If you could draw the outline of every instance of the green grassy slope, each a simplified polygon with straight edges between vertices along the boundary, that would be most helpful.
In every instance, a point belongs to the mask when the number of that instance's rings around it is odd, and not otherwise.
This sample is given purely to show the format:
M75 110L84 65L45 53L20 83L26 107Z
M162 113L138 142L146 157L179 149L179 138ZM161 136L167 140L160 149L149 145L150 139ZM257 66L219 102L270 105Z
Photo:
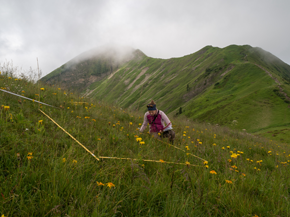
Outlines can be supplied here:
M143 113L101 103L88 98L80 98L68 91L40 84L33 84L25 79L19 80L2 72L0 76L0 88L8 90L58 107L53 109L0 91L0 202L0 215L11 216L176 216L184 215L189 216L289 216L290 175L289 171L290 153L289 145L271 141L222 127L194 122L190 122L181 117L177 118L170 116L176 135L175 145L180 149L173 148L162 141L155 140L146 133L140 134L136 129L142 122ZM40 108L97 156L121 157L138 159L138 161L110 159L98 161L41 113ZM187 162L188 166L184 165L162 163L162 161L181 163ZM136 141L137 137L142 139L144 145ZM146 163L145 159L158 161ZM218 90L212 89L208 95ZM264 82L270 82L265 78Z
M127 64L110 79L100 83L94 87L95 91L90 94L91 97L104 100L111 103L116 103L122 107L138 109L148 103L151 99L155 99L161 109L169 113L177 114L180 108L184 111L183 114L195 120L233 127L237 129L245 129L249 132L259 133L261 129L283 126L290 130L290 114L289 103L277 90L277 84L274 79L280 83L286 93L290 93L289 88L288 77L290 74L289 66L273 56L265 56L265 52L260 49L247 46L240 46L232 45L222 49L216 48L208 46L196 53L184 57L165 60L155 59L147 57L141 61ZM142 70L147 70L138 80L133 83L134 79L140 74ZM290 142L289 138L286 133L283 138L279 138L281 141ZM272 78L263 70L259 66L271 72ZM238 121L235 125L231 122ZM273 64L269 62L270 57ZM268 135L272 137L273 133Z
M41 81L51 85L56 84L63 87L67 89L73 90L81 92L85 90L87 86L93 83L97 82L101 80L105 77L109 75L119 68L119 66L131 60L138 60L146 55L139 50L135 50L130 48L113 48L109 47L107 48L93 49L83 53L69 61L42 78L41 77ZM125 51L119 50L121 49L125 49Z
M180 58L162 59L151 58L144 55L138 55L139 58L135 58L121 65L111 73L103 75L94 82L88 82L86 86L82 84L86 96L118 105L122 107L144 111L144 107L152 98L156 101L160 109L173 115L185 116L193 120L228 126L240 130L245 129L249 132L259 134L261 130L268 129L269 133L274 128L283 126L290 130L289 112L290 100L284 97L284 92L290 97L290 66L284 63L276 57L260 48L254 48L248 45L241 46L231 45L222 49L217 47L207 46L195 53ZM262 134L271 138L290 143L290 135L282 133L279 138L270 133ZM71 84L69 88L78 87Z

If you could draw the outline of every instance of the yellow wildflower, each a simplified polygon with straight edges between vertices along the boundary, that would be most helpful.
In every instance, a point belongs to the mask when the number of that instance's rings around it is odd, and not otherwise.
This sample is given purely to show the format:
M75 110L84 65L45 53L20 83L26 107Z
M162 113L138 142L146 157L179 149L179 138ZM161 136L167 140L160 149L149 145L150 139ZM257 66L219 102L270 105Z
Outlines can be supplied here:
M198 143L200 140L201 139L197 139Z
M40 90L44 91L46 89L44 88L40 88Z
M227 182L225 183L232 184L232 181L228 180L224 180Z
M213 143L213 146L216 146L216 143Z
M208 161L205 161L203 162L205 166L206 165L208 164Z
M141 142L143 140L141 139L143 138L140 137L136 138L137 143L138 142Z
M224 146L223 148L222 146L222 150L225 150Z
M186 161L185 163L186 165L190 165L190 162Z
M213 170L209 172L212 174L218 174Z
M62 161L65 162L66 162L66 158L63 158Z
M188 146L186 146L184 147L188 150L190 150Z
M160 159L159 161L163 163L166 162L164 160Z
M204 166L207 168L210 166L206 165Z
M6 111L10 109L10 106L4 106L4 111Z
M128 124L132 125L132 122L131 122Z
M199 142L199 144L202 144L202 142Z
M227 146L228 150L230 147L231 146Z
M97 180L97 185L99 186L103 186L105 185L101 182L98 182Z
M186 135L187 134L183 134L184 138Z
M42 124L43 120L41 120L37 121L41 124Z
M233 158L237 158L237 154L234 153L230 156Z
M73 160L73 163L76 164L78 162L75 160Z
M145 143L146 142L142 141L138 144L142 145L145 144Z
M231 162L233 160L229 159L228 158L228 162Z
M110 183L107 183L107 185L111 190L111 187L115 187L115 186L112 182L108 182Z
M33 158L32 154L34 153L30 152L29 152L27 156L27 159L30 160Z

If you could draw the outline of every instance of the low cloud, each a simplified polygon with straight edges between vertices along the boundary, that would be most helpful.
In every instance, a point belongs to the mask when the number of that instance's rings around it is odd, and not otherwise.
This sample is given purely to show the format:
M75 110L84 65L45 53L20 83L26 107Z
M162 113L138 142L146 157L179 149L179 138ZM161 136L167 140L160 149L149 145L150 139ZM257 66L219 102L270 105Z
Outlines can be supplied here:
M22 1L13 0L1 2L0 15L0 62L13 60L14 64L28 70L30 66L35 69L37 57L44 76L45 75L82 53L92 49L98 49L105 45L118 44L140 50L152 57L163 58L178 57L193 53L207 45L223 47L233 44L243 45L248 44L254 47L260 47L275 55L290 65L290 46L289 41L290 29L285 27L285 22L290 19L290 2L286 0L276 1L267 0L247 1L214 0L206 1L184 0L180 1L170 0L162 0L158 1L148 0L136 1L132 0L118 1L111 0L103 1L71 1L67 0L61 1L40 1L32 0Z

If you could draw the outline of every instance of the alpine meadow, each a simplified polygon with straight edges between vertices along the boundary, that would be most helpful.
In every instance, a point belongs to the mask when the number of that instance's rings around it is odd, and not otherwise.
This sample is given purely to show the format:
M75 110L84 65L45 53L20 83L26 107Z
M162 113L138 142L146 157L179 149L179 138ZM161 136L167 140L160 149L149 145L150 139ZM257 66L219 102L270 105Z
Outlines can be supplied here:
M148 57L141 50L126 47L94 49L81 54L53 71L36 82L27 76L18 76L17 70L7 63L0 66L0 216L178 216L290 216L290 66L263 49L249 46L230 45L224 48L207 46L195 53L180 58L160 59ZM139 131L147 105L153 98L158 108L168 114L176 134L174 143L169 143L166 138L159 140L150 135L147 128L144 134Z

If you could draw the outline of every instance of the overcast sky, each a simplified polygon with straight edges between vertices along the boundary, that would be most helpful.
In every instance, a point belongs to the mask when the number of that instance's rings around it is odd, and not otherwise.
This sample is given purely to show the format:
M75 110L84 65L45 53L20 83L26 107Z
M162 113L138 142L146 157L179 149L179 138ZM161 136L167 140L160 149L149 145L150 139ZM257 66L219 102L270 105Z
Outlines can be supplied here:
M219 47L225 47L231 44L242 45L246 44L256 47L260 47L271 53L290 65L290 0L246 0L242 1L226 0L121 0L82 0L77 1L61 0L51 0L47 1L35 0L0 0L0 64L12 60L14 65L20 67L24 70L28 70L30 65L34 70L37 66L36 58L38 58L41 70L45 75L86 50L109 44L118 44L132 47L141 50L148 56L159 58L167 58L184 56L197 51L207 45Z

